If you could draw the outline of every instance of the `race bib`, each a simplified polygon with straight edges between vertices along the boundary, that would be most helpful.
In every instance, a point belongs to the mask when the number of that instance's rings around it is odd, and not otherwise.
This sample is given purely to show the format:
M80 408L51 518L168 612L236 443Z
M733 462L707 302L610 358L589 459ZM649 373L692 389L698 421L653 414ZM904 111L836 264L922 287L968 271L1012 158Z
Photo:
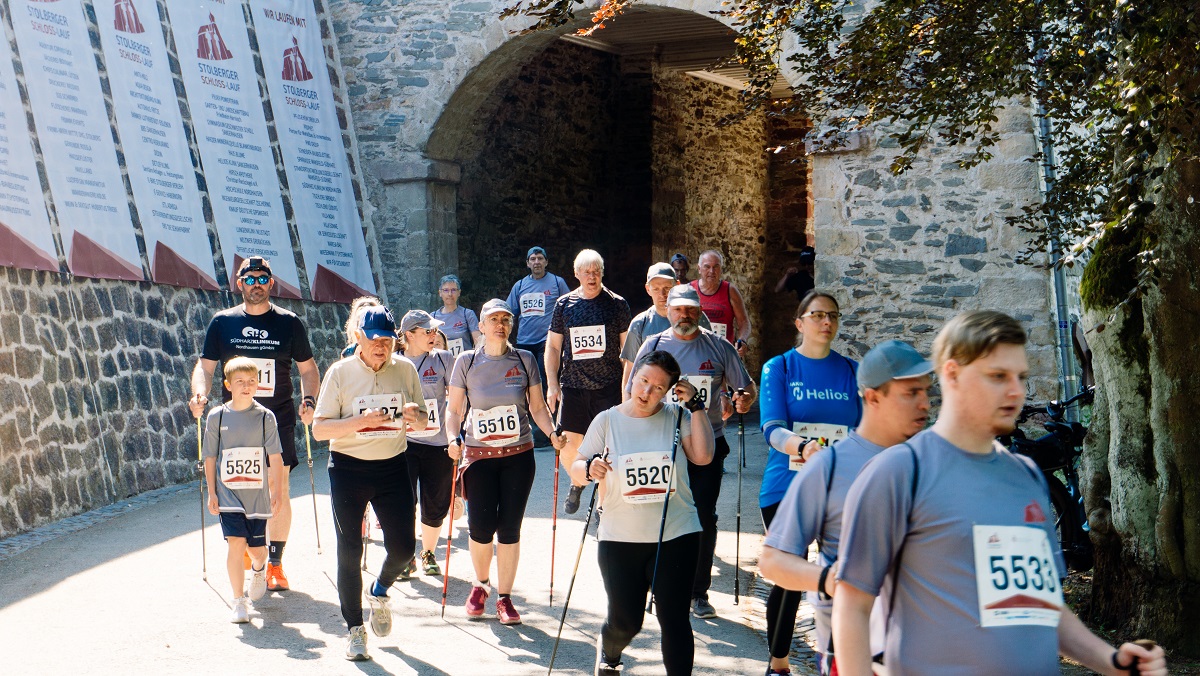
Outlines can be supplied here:
M695 387L697 391L696 395L708 408L709 402L715 399L714 395L712 391L713 377L709 376L688 375L684 378ZM668 391L667 400L671 403L680 404L674 386Z
M276 377L275 360L271 359L249 358L254 362L258 369L259 382L255 397L271 397L275 395Z
M846 438L849 430L847 426L831 424L795 422L792 427L792 431L806 440L802 446L809 440L818 439L826 446ZM804 462L801 455L789 456L789 470L798 471L804 467Z
M516 405L504 405L485 410L477 409L472 409L473 431L473 436L479 443L494 447L502 447L515 445L520 437L520 423Z
M710 322L712 332L719 336L719 337L728 339L727 328L727 324L723 323L715 322Z
M544 293L540 292L533 292L524 294L520 296L520 315L522 318L526 317L543 316L545 312L546 298Z
M463 338L447 339L447 349L456 357L463 351L464 343Z
M623 500L627 503L637 504L642 503L661 503L666 499L669 490L675 491L671 484L672 465L670 452L641 452L620 455L618 471L621 483L621 492Z
M595 325L583 327L570 327L570 334L572 359L577 361L582 360L596 359L602 357L606 348L606 334L604 325Z
M1025 526L992 526L974 525L973 529L974 551L979 607L980 626L989 627L1031 625L1057 627L1064 603L1055 557L1046 531L1041 528Z
M253 489L262 489L265 471L264 454L264 447L236 447L223 450L221 455L220 474L220 481L228 488L232 490Z
M381 438L398 438L404 433L403 410L405 401L402 395L396 394L377 394L373 395L367 395L357 398L354 403L355 410L359 416L371 409L387 409L391 414L394 421L363 429L356 432L356 437L360 439Z
M425 399L425 405L428 412L428 424L424 431L413 431L411 427L406 425L406 434L411 438L427 438L435 436L441 431L441 426L437 403L437 399Z

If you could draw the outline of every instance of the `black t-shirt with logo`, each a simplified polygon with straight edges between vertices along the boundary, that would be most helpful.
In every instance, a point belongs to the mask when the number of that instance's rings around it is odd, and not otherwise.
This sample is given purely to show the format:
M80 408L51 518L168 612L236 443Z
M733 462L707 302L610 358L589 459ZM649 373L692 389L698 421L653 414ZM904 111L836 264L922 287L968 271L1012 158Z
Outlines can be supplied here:
M248 315L242 305L215 314L208 327L201 356L220 363L214 377L222 381L222 396L224 401L230 400L231 394L223 385L222 370L225 362L234 357L248 357L259 361L260 379L258 401L272 411L293 407L292 362L303 362L312 359L313 355L305 328L296 314L272 304L266 313L259 315Z
M591 390L599 390L620 382L622 373L620 335L627 331L632 317L627 301L603 286L598 295L591 299L583 298L578 289L560 297L555 305L549 330L562 335L562 361L560 383L561 387Z

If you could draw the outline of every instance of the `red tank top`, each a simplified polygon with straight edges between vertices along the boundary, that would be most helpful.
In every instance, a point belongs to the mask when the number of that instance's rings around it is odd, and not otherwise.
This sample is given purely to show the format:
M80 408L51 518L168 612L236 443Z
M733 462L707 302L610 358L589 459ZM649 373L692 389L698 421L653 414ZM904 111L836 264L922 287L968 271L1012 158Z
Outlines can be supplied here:
M713 331L730 342L734 342L734 329L735 317L729 291L731 285L726 279L721 282L715 294L708 295L701 291L699 279L689 283L697 292L700 299L701 309L713 325ZM723 325L724 331L719 330Z

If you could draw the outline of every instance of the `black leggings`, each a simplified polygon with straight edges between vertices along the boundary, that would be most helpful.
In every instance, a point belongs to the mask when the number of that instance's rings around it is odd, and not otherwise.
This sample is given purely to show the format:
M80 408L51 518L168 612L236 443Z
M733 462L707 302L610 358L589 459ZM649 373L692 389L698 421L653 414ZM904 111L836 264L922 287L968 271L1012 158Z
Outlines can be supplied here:
M520 542L520 532L526 507L536 473L536 463L533 451L525 451L514 455L472 461L464 472L465 495L468 503L468 524L470 540L478 543L491 544L494 540L500 544L514 544Z
M611 541L600 541L598 551L598 560L608 600L607 615L601 631L604 654L610 659L617 659L641 629L653 574L657 543L635 543ZM692 575L700 547L700 533L696 532L663 542L654 592L655 612L661 631L661 651L668 676L683 676L692 674L694 658L694 641L690 618Z
M787 658L790 653L797 613L803 592L787 590L777 585L772 587L768 597L766 611L768 643L770 655L777 659ZM764 527L768 529L778 508L780 503L762 507L761 510ZM825 646L819 646L822 653Z
M368 503L373 506L384 536L386 555L378 577L380 585L388 588L398 578L404 566L414 556L414 503L406 460L402 454L384 460L366 461L331 451L329 463L330 496L336 528L338 569L337 584L342 615L349 628L362 625L362 577L359 567L363 552L362 523Z
M405 453L414 499L419 495L421 524L440 529L450 508L452 475L455 462L447 455L447 445L435 446L409 441Z
M709 465L697 465L687 462L689 482L695 505L702 528L699 553L697 560L692 592L692 598L707 598L712 576L711 571L714 558L718 529L717 503L720 495L724 461L730 452L730 448L724 436L715 438L714 458Z

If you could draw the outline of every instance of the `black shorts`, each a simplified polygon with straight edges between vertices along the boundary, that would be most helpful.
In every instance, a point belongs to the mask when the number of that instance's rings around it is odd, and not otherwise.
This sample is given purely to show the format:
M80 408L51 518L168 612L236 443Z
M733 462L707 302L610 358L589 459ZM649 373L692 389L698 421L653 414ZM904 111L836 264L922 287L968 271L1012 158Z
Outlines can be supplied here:
M597 390L589 390L570 388L562 388L561 410L560 423L564 431L580 434L585 434L593 419L601 412L618 405L622 402L620 383L615 383L610 386Z
M241 512L220 512L219 517L224 538L237 537L246 539L248 547L263 547L267 545L266 535L267 519L251 519Z
M279 438L282 449L282 459L289 470L296 467L299 463L296 448L295 434L297 423L297 418L294 403L288 401L288 404L273 412L276 416ZM270 455L268 455L268 465L270 465Z
M420 521L424 525L436 528L441 527L450 508L452 478L455 462L447 455L447 445L435 446L409 441L404 456L407 462L410 482L413 488L414 499L420 506Z

